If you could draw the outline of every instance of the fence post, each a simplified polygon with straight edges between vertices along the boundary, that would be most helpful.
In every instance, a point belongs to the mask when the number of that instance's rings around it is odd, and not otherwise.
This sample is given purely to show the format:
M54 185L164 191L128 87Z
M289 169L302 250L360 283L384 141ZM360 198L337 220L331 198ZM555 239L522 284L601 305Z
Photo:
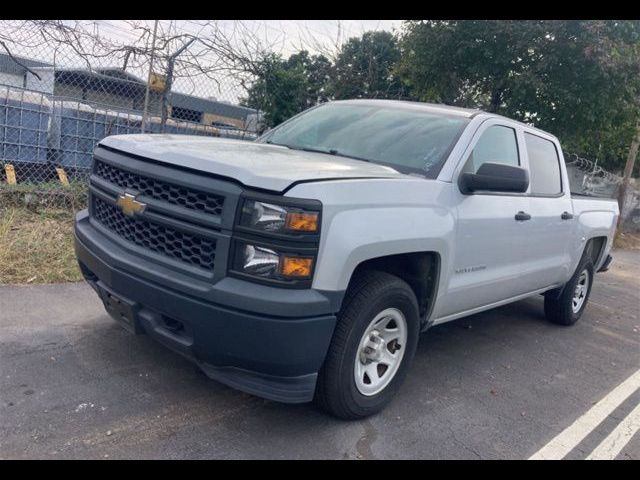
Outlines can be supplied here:
M155 20L152 41L151 54L147 82L145 94L145 98L143 114L141 130L142 133L145 133L146 129L148 113L148 108L150 92L150 86L152 75L155 52L155 48L156 36L157 32L158 20Z

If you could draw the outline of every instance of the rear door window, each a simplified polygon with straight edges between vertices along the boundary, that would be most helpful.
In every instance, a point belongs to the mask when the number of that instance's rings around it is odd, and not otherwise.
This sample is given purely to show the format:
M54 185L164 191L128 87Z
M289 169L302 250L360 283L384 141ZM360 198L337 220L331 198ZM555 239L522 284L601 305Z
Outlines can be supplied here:
M529 160L529 166L531 190L531 194L546 195L551 195L560 194L562 190L560 164L559 156L555 144L549 140L543 138L536 135L525 132L525 143Z

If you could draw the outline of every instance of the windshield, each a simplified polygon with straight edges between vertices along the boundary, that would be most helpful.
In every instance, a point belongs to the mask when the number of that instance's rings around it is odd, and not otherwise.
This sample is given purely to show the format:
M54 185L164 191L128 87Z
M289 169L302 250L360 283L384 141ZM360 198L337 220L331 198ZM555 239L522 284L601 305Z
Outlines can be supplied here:
M308 111L288 121L262 136L256 141L281 145L294 149L318 151L388 165L403 173L419 173L431 178L435 177L455 142L468 122L469 118L392 105L360 105L336 103L328 103Z

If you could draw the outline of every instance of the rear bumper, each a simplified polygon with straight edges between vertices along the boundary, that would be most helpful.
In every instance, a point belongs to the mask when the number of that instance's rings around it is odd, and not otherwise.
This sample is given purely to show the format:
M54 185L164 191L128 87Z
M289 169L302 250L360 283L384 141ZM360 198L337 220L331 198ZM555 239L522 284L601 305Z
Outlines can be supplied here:
M145 333L171 349L196 362L208 376L232 387L269 399L291 403L307 402L313 398L317 374L324 360L334 329L336 318L332 311L334 300L325 298L316 290L299 290L291 297L290 292L234 279L223 279L201 295L189 294L171 287L168 279L157 275L157 264L151 264L145 269L146 261L137 257L129 258L127 252L92 226L85 210L76 217L76 252L84 277L105 302L105 292L110 292L124 301L131 314L131 322L126 326L136 333ZM232 305L245 305L246 309L210 301L211 297L229 300ZM126 267L130 262L135 268L135 273ZM291 306L284 315L287 305ZM311 315L301 315L305 311Z

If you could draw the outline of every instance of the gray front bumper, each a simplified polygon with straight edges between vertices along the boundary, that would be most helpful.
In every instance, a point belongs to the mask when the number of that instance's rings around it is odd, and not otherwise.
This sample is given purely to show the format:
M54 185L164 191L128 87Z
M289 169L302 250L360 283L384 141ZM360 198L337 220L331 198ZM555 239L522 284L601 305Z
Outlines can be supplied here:
M283 290L227 277L213 285L202 286L179 281L177 289L172 283L176 281L175 272L161 272L163 267L127 252L92 226L85 211L78 213L76 221L76 253L86 279L98 291L100 284L132 303L137 330L143 331L170 348L197 362L209 376L233 387L273 400L295 403L310 401L313 397L317 373L324 361L336 322L335 308L331 299L314 290ZM184 327L179 335L166 326L178 320Z

